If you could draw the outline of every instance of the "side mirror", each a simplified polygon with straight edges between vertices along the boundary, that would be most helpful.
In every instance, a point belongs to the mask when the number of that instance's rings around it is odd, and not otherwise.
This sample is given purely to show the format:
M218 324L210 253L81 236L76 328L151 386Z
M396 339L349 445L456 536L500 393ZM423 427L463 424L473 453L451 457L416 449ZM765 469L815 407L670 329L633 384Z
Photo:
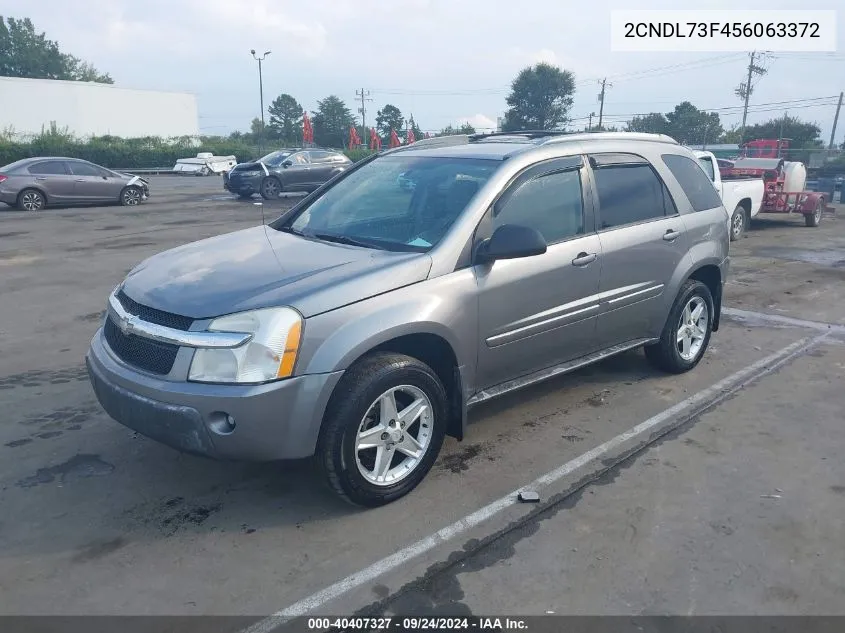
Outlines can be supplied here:
M506 224L497 228L491 237L480 244L476 252L476 263L490 263L496 260L505 259L513 259L534 256L544 254L547 250L547 244L541 233L535 229L526 226L510 224Z
M291 160L285 160L282 164L283 168L287 168L291 167L293 163L292 162Z

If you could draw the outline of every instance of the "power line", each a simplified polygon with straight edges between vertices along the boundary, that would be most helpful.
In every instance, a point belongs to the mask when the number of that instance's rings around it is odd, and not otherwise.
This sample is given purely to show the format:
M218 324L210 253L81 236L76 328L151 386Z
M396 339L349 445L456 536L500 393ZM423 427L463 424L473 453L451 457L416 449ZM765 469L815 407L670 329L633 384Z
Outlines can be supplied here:
M673 73L719 65L736 61L745 54L732 53L732 54L706 58L672 65L650 68L607 76L607 80L621 81L642 78L646 76L660 76ZM380 88L372 89L374 93L389 95L449 96L468 96L505 93L512 89L510 85L505 87L465 89L461 90L421 90L397 88ZM603 79L597 76L576 81L576 85L591 83Z
M838 95L820 97L813 97L798 99L760 103L749 106L749 112L753 113L780 110L787 106L792 109L833 106L837 103ZM741 106L725 106L709 108L698 108L704 112L715 112L727 115L740 113L745 107ZM609 114L604 114L605 119L616 119L628 117L643 116L657 113L654 111L640 112ZM570 121L588 120L589 114L571 117Z

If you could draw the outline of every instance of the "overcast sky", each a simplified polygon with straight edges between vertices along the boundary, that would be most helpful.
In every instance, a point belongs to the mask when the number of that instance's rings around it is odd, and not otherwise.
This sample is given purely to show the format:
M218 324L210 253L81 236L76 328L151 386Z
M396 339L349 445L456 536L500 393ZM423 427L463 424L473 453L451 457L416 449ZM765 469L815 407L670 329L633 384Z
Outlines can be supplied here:
M609 27L611 9L633 8L634 2L547 0L185 0L0 0L0 15L30 18L66 51L87 60L125 87L193 92L197 95L202 133L213 134L249 129L249 121L259 113L257 67L249 49L273 51L264 64L265 104L281 92L291 93L310 111L322 97L335 93L356 111L355 90L369 89L368 122L373 123L377 109L392 102L407 116L410 112L425 131L468 120L478 127L493 126L504 111L509 84L520 68L538 61L550 61L576 74L577 90L572 116L577 119L598 111L597 79L606 75L611 83L604 108L609 122L624 122L630 113L668 110L683 99L705 109L732 108L741 105L733 90L744 79L748 58L741 53L611 53ZM845 12L839 12L837 29L838 53L782 53L766 58L768 73L758 81L751 100L750 124L788 113L819 123L827 140L836 108L829 101L796 101L838 95L845 87ZM782 0L697 2L655 0L639 8L726 8L793 9L801 4ZM721 110L724 127L740 122L739 110ZM838 0L811 0L806 8L836 9ZM840 122L837 140L845 138L845 123Z

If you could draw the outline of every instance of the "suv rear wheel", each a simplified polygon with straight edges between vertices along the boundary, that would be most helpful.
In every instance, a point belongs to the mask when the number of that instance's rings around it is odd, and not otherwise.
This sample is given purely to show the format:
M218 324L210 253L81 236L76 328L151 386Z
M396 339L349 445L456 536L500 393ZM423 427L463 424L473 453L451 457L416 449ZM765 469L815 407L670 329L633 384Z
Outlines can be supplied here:
M645 347L645 353L650 362L658 368L669 373L683 373L695 367L703 356L710 339L714 314L714 303L709 288L702 282L695 280L688 280L682 287L673 305L663 329L659 342Z
M415 358L400 354L379 352L366 357L349 369L335 390L325 416L316 455L317 462L332 489L342 497L355 504L370 507L387 504L407 494L419 484L431 468L439 453L445 434L448 407L446 392L440 380L431 368Z

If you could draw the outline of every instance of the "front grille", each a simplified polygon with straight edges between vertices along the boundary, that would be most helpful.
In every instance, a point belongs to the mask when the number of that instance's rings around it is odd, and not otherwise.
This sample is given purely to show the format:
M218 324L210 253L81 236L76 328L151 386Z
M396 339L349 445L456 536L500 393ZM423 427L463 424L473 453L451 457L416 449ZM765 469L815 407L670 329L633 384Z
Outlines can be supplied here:
M122 289L117 294L117 298L125 310L131 314L138 316L143 320L152 323L165 326L184 331L188 331L193 323L192 318L151 308L140 304L128 297Z
M172 344L164 343L133 335L125 335L109 316L106 321L104 328L104 336L109 346L115 354L125 362L151 373L162 375L168 374L172 369L179 347Z

